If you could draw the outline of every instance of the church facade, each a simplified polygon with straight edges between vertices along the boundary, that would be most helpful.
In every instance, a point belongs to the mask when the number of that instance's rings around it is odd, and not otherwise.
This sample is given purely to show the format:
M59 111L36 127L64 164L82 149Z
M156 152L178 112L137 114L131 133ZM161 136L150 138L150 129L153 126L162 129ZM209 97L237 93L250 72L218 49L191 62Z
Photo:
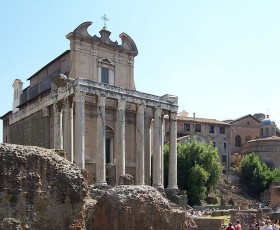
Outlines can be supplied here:
M30 85L23 90L21 80L17 79L13 83L14 93L13 110L0 117L5 123L3 136L4 142L26 145L33 145L66 150L68 160L76 164L82 169L86 169L88 174L88 180L96 185L117 184L119 176L126 174L132 174L137 185L143 184L152 185L159 188L163 186L163 170L164 116L168 115L168 123L170 128L169 189L177 189L177 128L176 119L178 107L178 98L169 94L158 96L136 91L134 80L134 59L138 53L137 47L132 39L125 33L120 34L121 44L111 41L109 32L105 26L100 32L100 36L91 36L87 30L92 22L84 22L66 36L70 43L70 50L66 51L28 78ZM150 159L153 154L153 161Z

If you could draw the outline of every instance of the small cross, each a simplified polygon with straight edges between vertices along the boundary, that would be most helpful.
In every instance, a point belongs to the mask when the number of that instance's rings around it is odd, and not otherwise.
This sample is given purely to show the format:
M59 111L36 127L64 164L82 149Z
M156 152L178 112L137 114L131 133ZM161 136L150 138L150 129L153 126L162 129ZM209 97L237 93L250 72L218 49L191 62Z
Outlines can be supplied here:
M106 15L107 14L103 14L105 15L100 18L104 20L104 27L102 28L106 29L106 22L110 20L109 19Z

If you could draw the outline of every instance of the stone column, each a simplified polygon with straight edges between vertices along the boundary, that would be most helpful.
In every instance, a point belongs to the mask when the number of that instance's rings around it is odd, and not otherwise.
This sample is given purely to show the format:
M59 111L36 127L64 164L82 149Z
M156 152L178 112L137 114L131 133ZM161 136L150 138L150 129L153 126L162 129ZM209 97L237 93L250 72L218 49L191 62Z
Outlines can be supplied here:
M178 189L177 182L177 116L176 112L172 112L169 114L170 130L169 150L169 163L168 182L168 189Z
M79 168L84 169L85 169L85 93L83 92L78 91L75 95L75 145L74 162Z
M151 122L151 118L145 118L144 136L145 137L144 144L144 155L145 161L144 159L145 177L145 184L147 185L151 185L151 128L150 130Z
M162 174L161 169L162 171L161 162L161 141L162 143L161 137L161 131L162 127L161 120L161 108L155 108L154 112L153 131L153 186L157 188L162 188L162 182L161 178Z
M98 96L97 101L97 111L96 130L97 128L96 136L97 140L96 141L96 185L107 185L106 178L106 165L105 140L106 136L105 121L106 123L105 115L105 111L106 97L102 96Z
M162 184L164 187L164 145L165 129L165 123L164 116L163 114L161 119L162 123L161 136L161 170L162 168L161 173L162 171L161 178Z
M114 139L116 143L115 147L116 157L116 179L117 183L119 182L119 178L120 176L125 174L125 113L126 101L124 100L118 100L117 111L116 115L115 132L115 137Z
M65 116L64 123L64 147L67 153L67 159L71 162L73 163L74 159L74 134L73 130L74 130L73 124L74 126L73 117L73 98L71 97L69 97L65 99L65 105L64 118Z
M137 104L136 119L136 184L139 185L143 185L144 183L144 113L145 105L143 104L139 104L138 106Z
M63 135L62 118L63 117L62 110L62 105L57 102L53 104L54 114L54 126L53 124L54 130L54 148L57 149L63 149Z

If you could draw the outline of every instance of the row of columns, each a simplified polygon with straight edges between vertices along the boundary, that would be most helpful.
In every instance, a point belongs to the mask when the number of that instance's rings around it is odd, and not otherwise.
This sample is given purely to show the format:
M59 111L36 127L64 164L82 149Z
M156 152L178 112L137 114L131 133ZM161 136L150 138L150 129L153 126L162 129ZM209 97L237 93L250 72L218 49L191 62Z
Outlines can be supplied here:
M147 184L151 186L151 154L153 154L153 167L152 178L154 187L163 187L163 147L164 121L161 108L155 108L154 113L152 117L145 117L145 103L137 104L136 113L136 147L136 174L135 183L139 185ZM65 148L69 156L68 159L78 165L81 169L85 169L85 93L79 91L75 93L75 119L73 119L73 98L67 98L65 102L65 118L64 127L62 125L62 110L59 106L59 103L54 103L54 148ZM105 150L106 130L105 126L106 122L105 116L106 96L97 96L96 117L96 185L106 185L106 161ZM116 157L116 172L117 182L120 175L125 175L125 113L126 101L120 98L117 102L114 138L114 153ZM169 178L168 187L173 189L177 189L177 135L176 112L169 114L170 124ZM153 135L151 137L151 127L153 131ZM153 118L152 126L150 125ZM65 134L63 137L63 129Z

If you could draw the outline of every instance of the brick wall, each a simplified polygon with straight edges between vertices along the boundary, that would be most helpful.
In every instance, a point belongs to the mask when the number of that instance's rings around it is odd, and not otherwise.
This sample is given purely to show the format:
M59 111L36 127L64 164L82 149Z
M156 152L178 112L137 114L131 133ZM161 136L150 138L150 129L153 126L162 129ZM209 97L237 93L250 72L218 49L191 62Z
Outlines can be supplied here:
M43 113L42 110L30 116L15 123L10 126L10 142L13 143L25 145L33 145L43 147L50 148L49 119L50 121L49 117L43 117Z

